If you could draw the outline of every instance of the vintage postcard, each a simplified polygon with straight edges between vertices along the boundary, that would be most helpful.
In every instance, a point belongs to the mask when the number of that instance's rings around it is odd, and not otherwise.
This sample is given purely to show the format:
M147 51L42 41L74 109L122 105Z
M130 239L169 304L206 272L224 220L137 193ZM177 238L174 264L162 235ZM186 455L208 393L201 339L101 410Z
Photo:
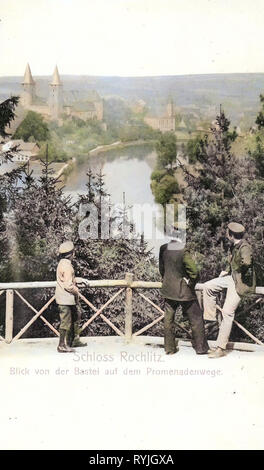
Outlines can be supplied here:
M89 465L171 465L176 463L176 450L263 449L264 271L264 88L263 33L264 9L262 0L22 0L0 0L0 357L1 396L0 423L2 450L89 450Z

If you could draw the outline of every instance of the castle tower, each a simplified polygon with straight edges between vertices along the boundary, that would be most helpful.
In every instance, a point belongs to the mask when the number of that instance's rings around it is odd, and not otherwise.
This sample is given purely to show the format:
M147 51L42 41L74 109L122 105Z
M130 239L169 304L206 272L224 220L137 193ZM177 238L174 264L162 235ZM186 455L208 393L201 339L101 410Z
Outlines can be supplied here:
M50 86L49 108L51 117L53 120L57 120L63 109L63 95L62 82L61 82L57 66L56 65Z
M174 117L174 103L172 97L170 97L168 101L167 108L166 106L167 112L167 116L170 117Z
M24 78L22 83L23 91L21 95L21 104L26 108L32 105L35 95L35 83L32 76L31 71L29 64L27 64L25 71Z
M103 106L103 100L99 99L94 102L94 106L96 111L96 116L97 120L102 121L103 119L103 115L104 111Z

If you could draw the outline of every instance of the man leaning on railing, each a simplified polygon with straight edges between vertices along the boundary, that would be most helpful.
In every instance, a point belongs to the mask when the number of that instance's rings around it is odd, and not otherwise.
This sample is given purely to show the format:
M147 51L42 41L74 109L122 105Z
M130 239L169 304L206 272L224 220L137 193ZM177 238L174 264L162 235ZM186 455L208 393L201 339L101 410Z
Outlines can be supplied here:
M224 305L222 311L222 321L220 325L218 337L216 343L216 350L209 353L209 358L218 358L224 356L226 347L229 339L236 310L238 306L242 296L255 292L256 286L256 278L253 260L252 249L248 242L244 240L245 228L239 223L232 222L228 225L227 232L227 237L232 245L231 253L229 259L229 264L225 271L221 272L219 277L203 283L203 295L204 319L212 321L216 319L216 297L218 293L226 289L226 295Z
M80 324L79 326L81 312L78 303L79 290L77 284L87 284L87 280L80 278L75 278L74 270L71 262L74 256L74 244L70 241L66 241L59 246L59 254L60 260L57 267L56 280L55 300L58 305L60 318L60 337L57 351L63 353L74 352L74 349L70 346L77 347L85 346L88 345L80 341Z

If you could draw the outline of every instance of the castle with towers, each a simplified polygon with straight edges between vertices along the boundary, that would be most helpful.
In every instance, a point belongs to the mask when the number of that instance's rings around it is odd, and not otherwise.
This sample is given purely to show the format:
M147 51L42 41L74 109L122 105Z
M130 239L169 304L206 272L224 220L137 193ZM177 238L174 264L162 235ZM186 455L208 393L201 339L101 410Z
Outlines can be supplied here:
M21 104L24 109L34 111L40 113L47 120L61 121L60 120L64 114L69 117L76 117L83 120L92 119L103 120L103 101L96 91L93 90L87 93L87 96L85 100L81 102L76 101L70 104L65 102L63 90L63 85L56 65L49 87L49 97L47 102L38 96L36 94L36 83L32 76L31 70L29 64L27 64L22 85Z

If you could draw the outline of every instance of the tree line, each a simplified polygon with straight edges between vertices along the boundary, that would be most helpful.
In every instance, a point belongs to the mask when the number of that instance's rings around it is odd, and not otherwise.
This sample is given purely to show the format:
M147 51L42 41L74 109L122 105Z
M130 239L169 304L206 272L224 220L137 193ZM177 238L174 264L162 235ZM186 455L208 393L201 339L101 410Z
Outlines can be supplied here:
M74 157L80 161L86 159L89 151L99 145L107 145L117 141L125 142L139 140L147 141L156 139L160 136L160 132L153 129L144 122L143 116L135 113L120 99L111 98L104 101L104 123L95 119L88 119L84 120L77 117L62 115L60 123L56 121L46 122L41 114L34 111L28 111L25 117L16 130L13 136L14 139L22 139L27 142L37 142L40 147L39 157L44 158L45 154L46 143L49 143L49 161L63 162L67 161Z

